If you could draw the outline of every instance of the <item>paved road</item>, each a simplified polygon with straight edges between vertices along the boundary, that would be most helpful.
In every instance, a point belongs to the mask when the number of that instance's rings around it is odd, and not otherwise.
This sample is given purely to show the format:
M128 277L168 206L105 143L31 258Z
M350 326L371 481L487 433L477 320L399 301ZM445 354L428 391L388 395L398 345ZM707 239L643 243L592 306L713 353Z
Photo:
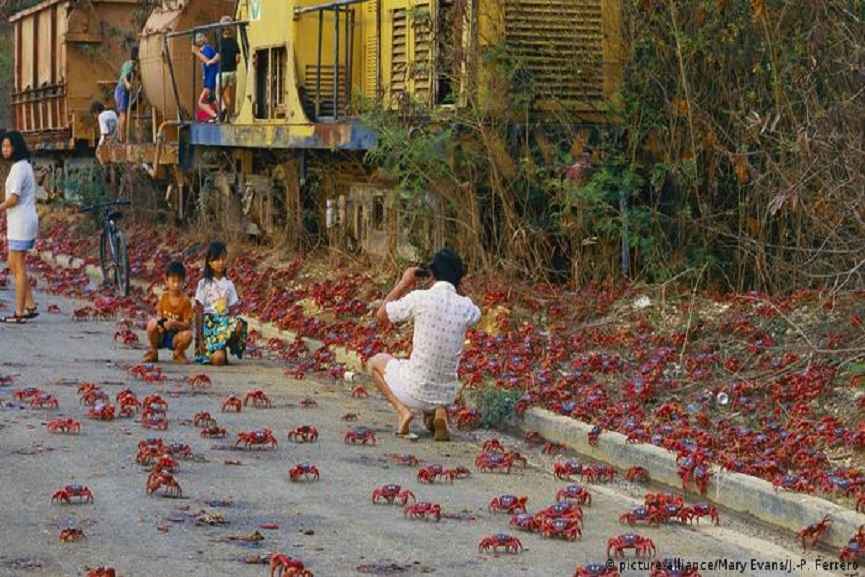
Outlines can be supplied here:
M519 556L477 554L480 537L507 529L507 517L487 513L486 504L493 496L507 492L529 496L530 511L549 504L562 483L553 479L537 450L520 447L539 467L507 476L478 474L450 485L419 486L415 468L390 464L385 454L409 451L425 462L470 466L478 450L477 438L461 435L456 443L434 444L425 435L415 444L391 435L392 418L381 398L350 399L348 383L287 380L279 368L265 361L245 361L219 370L206 369L215 384L206 394L191 395L181 381L200 369L161 364L170 380L160 387L134 380L125 369L143 353L113 344L113 322L72 322L73 302L39 294L40 305L59 304L63 314L44 314L30 326L0 326L0 374L17 374L13 385L0 390L0 576L83 576L85 566L114 565L125 577L267 576L267 566L244 564L243 559L277 550L302 559L317 577L433 574L443 576L572 576L576 564L603 558L607 538L625 532L617 522L618 515L634 505L644 490L626 483L592 487L593 505L587 508L583 540L572 543L519 534L526 550ZM750 560L793 562L793 575L829 575L816 567L817 554L803 557L792 539L723 515L721 527L668 527L640 530L655 541L660 555L708 561L717 559L744 562L748 570L704 570L703 575L787 575L786 571L753 571ZM128 385L140 396L158 391L169 399L170 429L161 435L144 429L135 421L96 422L86 419L76 393L77 384L94 381L113 396ZM138 440L156 436L191 445L196 459L182 462L177 477L184 491L182 500L145 495L146 470L133 461ZM275 450L249 451L226 449L230 442L203 440L189 421L196 411L210 411L230 433L268 426L276 432L280 446ZM371 489L386 482L401 483L423 499L438 502L450 517L438 523L405 520L398 507L370 505ZM230 392L242 394L255 386L265 389L275 403L272 409L248 409L237 415L218 413L221 400ZM359 423L375 429L380 441L376 447L346 447L341 438L349 426L339 418L348 411L360 414ZM17 406L12 392L24 386L38 386L59 397L59 411L34 410ZM51 505L52 492L72 481L88 485L96 495L93 505ZM44 429L47 418L74 416L84 425L79 436L51 435ZM319 482L289 483L286 471L299 461L317 463L322 475ZM289 427L314 424L322 436L317 444L293 445L284 437ZM69 525L85 529L87 541L60 545L57 533ZM202 512L224 515L225 526L195 525L195 516ZM259 530L265 540L252 546L227 538ZM303 409L297 405L306 396L318 400L319 408ZM11 291L0 291L0 300L11 305ZM625 571L622 575L648 575L647 571ZM279 529L259 529L273 522ZM832 551L818 556L834 560Z

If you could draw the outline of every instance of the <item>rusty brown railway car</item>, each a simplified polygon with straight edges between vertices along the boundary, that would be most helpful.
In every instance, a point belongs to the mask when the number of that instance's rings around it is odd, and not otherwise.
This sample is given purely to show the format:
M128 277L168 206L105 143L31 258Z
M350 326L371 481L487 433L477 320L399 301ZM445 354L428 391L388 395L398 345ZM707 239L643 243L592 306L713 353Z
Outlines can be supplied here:
M111 96L123 61L129 57L131 46L136 42L143 13L149 3L145 0L45 0L11 16L9 21L14 33L14 80L11 98L12 116L15 128L22 132L35 153L35 164L38 171L49 178L42 185L50 191L58 186L64 170L73 170L73 166L91 164L98 137L98 127L89 112L91 102L97 97L110 106L112 102Z

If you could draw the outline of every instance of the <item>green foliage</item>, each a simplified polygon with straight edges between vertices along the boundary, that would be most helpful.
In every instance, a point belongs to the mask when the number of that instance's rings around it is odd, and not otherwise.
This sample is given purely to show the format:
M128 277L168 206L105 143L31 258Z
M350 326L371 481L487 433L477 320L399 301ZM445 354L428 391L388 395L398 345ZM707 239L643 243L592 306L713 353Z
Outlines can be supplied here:
M522 391L500 389L494 386L490 385L471 392L472 402L481 416L481 426L485 428L495 428L503 425L514 416L514 407L522 395Z

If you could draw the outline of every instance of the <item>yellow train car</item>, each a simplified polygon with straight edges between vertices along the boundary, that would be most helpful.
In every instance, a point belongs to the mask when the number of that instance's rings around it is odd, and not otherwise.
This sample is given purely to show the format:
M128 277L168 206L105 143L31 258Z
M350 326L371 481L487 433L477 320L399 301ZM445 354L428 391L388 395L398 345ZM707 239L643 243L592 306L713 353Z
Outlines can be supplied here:
M168 0L168 5L153 12L140 37L143 91L153 107L154 142L108 147L103 156L120 162L148 163L154 176L171 176L180 208L205 184L221 191L217 196L228 200L266 232L291 221L299 227L307 173L317 172L320 182L314 193L340 208L328 221L374 220L383 227L384 200L369 200L376 190L362 164L362 154L376 145L376 134L361 121L363 111L379 105L405 117L428 116L431 108L473 108L483 115L562 114L575 123L601 121L601 110L621 82L621 0L237 0L230 11L223 0ZM241 45L235 107L224 122L197 122L195 113L202 82L201 64L193 59L190 45L194 34L206 34L214 47L227 26ZM350 203L372 214L350 216ZM228 25L217 22L224 15L234 16Z

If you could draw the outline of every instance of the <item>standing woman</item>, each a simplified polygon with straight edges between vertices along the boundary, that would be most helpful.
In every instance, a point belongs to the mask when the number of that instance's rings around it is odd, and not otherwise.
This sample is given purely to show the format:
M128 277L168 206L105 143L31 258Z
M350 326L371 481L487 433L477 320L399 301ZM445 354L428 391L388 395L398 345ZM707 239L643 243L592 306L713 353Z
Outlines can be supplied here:
M13 163L6 180L4 202L0 204L0 212L6 211L7 231L8 264L15 277L16 311L14 315L2 317L2 323L22 324L38 315L26 269L26 252L34 248L38 230L38 216L36 210L36 185L32 168L29 160L30 154L23 137L20 132L12 131L3 135L0 150L4 159Z

